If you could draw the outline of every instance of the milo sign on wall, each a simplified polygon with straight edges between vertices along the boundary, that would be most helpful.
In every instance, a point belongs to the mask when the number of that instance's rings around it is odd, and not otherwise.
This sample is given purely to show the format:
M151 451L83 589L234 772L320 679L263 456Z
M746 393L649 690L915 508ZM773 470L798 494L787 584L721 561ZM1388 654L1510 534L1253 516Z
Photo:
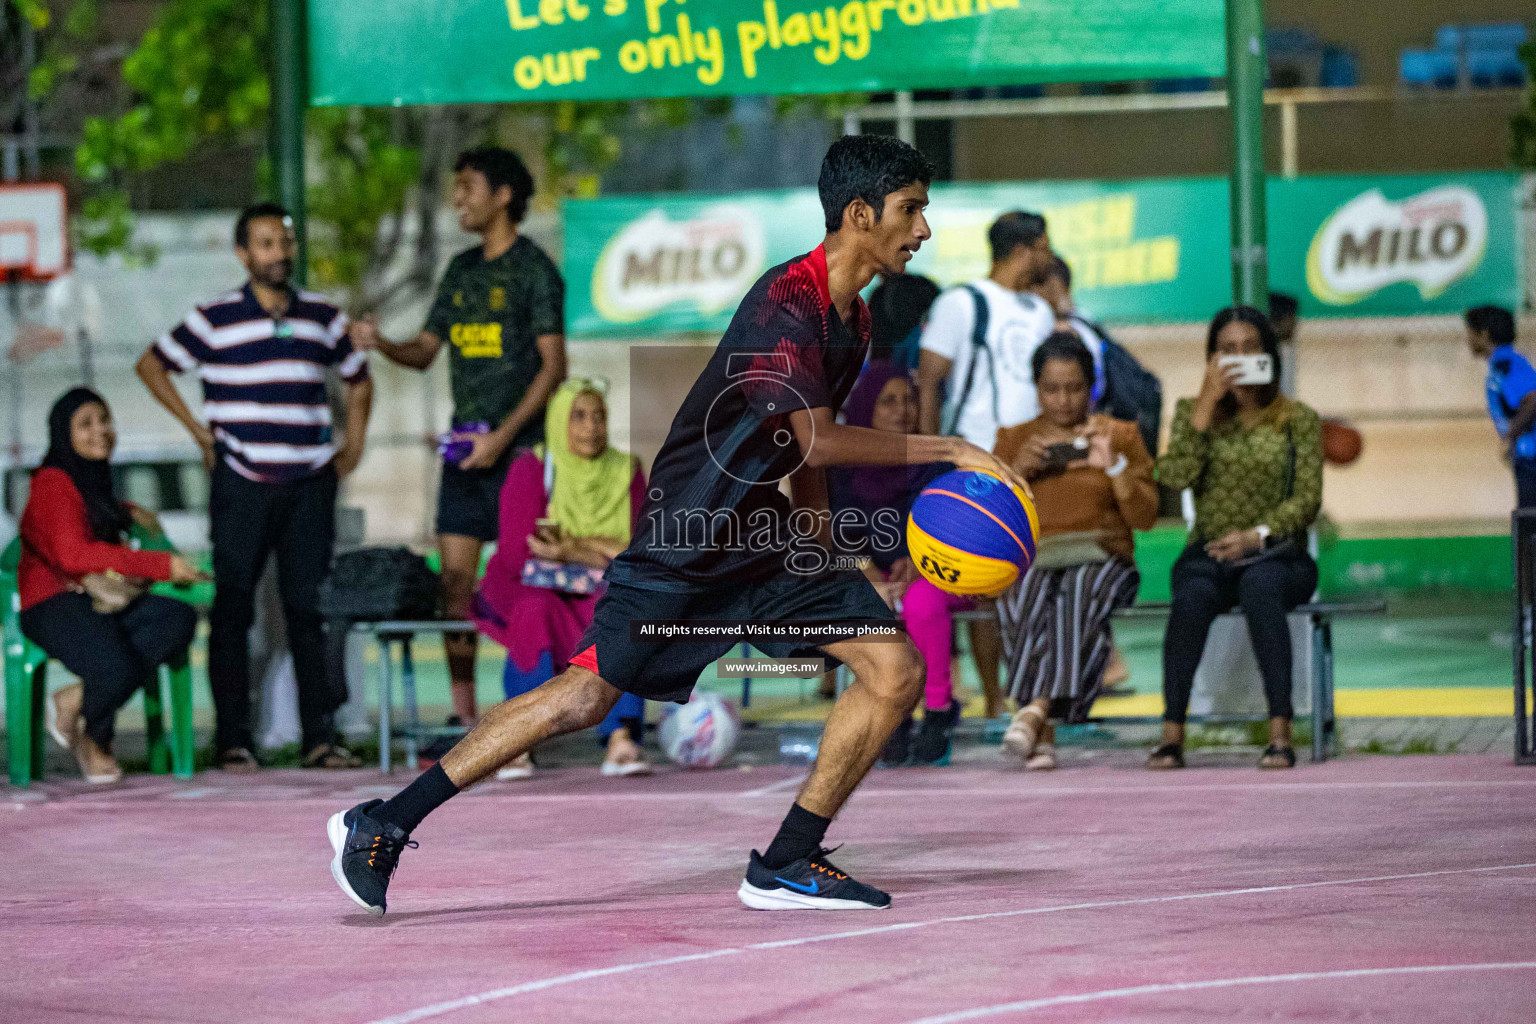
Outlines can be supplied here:
M605 326L645 325L671 310L686 322L695 319L707 322L723 315L727 321L742 296L768 267L769 239L761 209L754 204L726 201L698 205L617 200L603 203L570 203L566 210L567 241L604 235L589 273L572 278L567 255L568 288L586 290L590 315L577 317L586 323L594 316ZM571 302L574 311L582 309L583 303ZM598 223L587 221L592 214L598 214Z
M1307 258L1307 283L1313 295L1329 305L1352 305L1397 282L1415 283L1424 299L1432 299L1476 268L1483 255L1487 239L1487 211L1476 192L1461 186L1442 186L1395 204L1375 188L1349 201L1332 214L1315 233Z
M1515 174L1475 173L1452 175L1312 177L1268 182L1270 287L1296 295L1306 316L1405 316L1454 313L1485 302L1519 306L1520 284ZM1096 181L934 185L929 216L935 235L909 267L948 287L987 272L986 226L1000 213L1019 207L1045 213L1054 246L1075 269L1075 297L1090 314L1110 322L1201 322L1231 300L1226 179L1185 178L1120 182ZM722 332L744 293L765 269L812 249L822 238L820 204L812 188L715 196L672 194L568 202L564 215L568 330L576 337L619 337L693 331Z
M1486 302L1518 307L1520 254L1515 175L1494 173L1436 176L1307 178L1271 184L1271 252L1285 259L1271 270L1273 286L1301 295L1307 314L1341 316L1452 313ZM1299 247L1305 254L1299 269L1294 257Z

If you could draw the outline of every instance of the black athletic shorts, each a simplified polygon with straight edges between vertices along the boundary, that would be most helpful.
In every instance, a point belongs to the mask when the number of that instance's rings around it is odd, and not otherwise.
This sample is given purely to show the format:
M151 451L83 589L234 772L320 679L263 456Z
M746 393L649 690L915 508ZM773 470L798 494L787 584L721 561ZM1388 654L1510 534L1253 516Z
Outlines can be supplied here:
M784 573L759 582L730 584L681 594L644 588L642 579L626 584L611 583L596 605L593 621L584 634L570 663L591 670L618 689L650 700L686 702L699 676L711 663L728 654L741 640L728 638L708 642L646 641L631 638L632 620L667 620L798 621L818 623L860 622L891 623L897 618L861 573L850 571L807 576ZM833 666L837 662L814 644L751 640L753 647L774 658L825 656Z
M473 537L485 542L495 541L498 535L500 493L513 458L523 450L516 449L504 454L497 464L488 469L465 470L452 463L444 462L439 490L436 528L438 535L451 534Z

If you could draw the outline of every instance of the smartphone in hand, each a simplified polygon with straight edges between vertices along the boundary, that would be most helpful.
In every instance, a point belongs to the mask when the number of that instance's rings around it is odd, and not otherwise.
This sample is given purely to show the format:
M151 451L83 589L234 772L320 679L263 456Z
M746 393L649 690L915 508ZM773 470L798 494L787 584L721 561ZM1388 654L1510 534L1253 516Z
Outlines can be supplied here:
M559 520L550 518L538 518L535 524L535 535L542 541L549 543L557 543L559 539Z
M1232 383L1239 385L1266 385L1272 383L1274 376L1273 362L1269 354L1256 354L1254 355L1234 355L1221 357L1218 361L1219 367L1235 367L1238 372L1232 379Z
M1089 443L1086 437L1076 437L1072 441L1048 445L1046 449L1047 465L1051 467L1065 467L1071 463L1087 457L1089 450Z

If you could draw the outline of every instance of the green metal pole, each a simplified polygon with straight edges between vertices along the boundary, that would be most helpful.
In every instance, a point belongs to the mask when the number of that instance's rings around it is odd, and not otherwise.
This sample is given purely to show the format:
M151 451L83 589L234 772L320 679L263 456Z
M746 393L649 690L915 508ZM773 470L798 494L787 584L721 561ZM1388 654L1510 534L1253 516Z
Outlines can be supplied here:
M1265 308L1268 300L1263 129L1263 95L1267 66L1264 44L1263 0L1226 0L1227 46L1227 91L1232 122L1230 178L1230 204L1234 302Z
M280 202L291 212L298 245L295 276L300 286L307 281L307 234L306 227L304 129L307 100L307 81L305 0L271 0L270 134L269 150Z

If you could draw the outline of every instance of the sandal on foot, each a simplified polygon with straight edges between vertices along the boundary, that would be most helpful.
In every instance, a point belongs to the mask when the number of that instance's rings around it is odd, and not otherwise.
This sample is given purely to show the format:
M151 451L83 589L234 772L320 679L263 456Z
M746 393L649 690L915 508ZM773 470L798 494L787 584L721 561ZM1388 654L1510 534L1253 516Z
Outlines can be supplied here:
M83 778L88 784L97 785L114 784L122 779L122 770L108 748L101 747L89 736L83 733L78 736L74 750Z
M1154 750L1148 758L1145 767L1151 770L1160 770L1181 769L1185 767L1183 747L1181 743L1165 743Z
M513 759L497 771L495 776L498 781L519 781L532 778L535 770L535 764L529 752L525 752Z
M601 775L605 777L621 777L651 775L653 771L652 765L641 756L630 760L604 760L600 770Z
M1288 769L1294 767L1297 759L1294 749L1289 746L1280 746L1272 744L1265 750L1258 763L1259 768L1268 770L1275 769Z
M251 751L245 748L230 748L219 753L215 760L215 766L228 773L240 775L257 773L260 767L259 763Z
M1013 715L1002 740L1001 753L1005 756L1027 761L1033 754L1048 717L1046 711L1031 703L1022 708Z
M75 683L54 691L45 701L45 726L49 734L59 745L68 750L73 750L80 731L81 709L83 702L83 684Z
M610 748L601 767L601 775L605 777L623 777L652 774L652 767L645 757L643 750L638 743L631 742L626 745L621 745L617 753Z
M1042 771L1055 770L1058 766L1055 744L1049 743L1039 743L1032 754L1025 763L1025 769L1035 771Z
M345 769L361 767L361 759L342 746L331 743L321 743L309 751L302 760L302 767L314 769Z

